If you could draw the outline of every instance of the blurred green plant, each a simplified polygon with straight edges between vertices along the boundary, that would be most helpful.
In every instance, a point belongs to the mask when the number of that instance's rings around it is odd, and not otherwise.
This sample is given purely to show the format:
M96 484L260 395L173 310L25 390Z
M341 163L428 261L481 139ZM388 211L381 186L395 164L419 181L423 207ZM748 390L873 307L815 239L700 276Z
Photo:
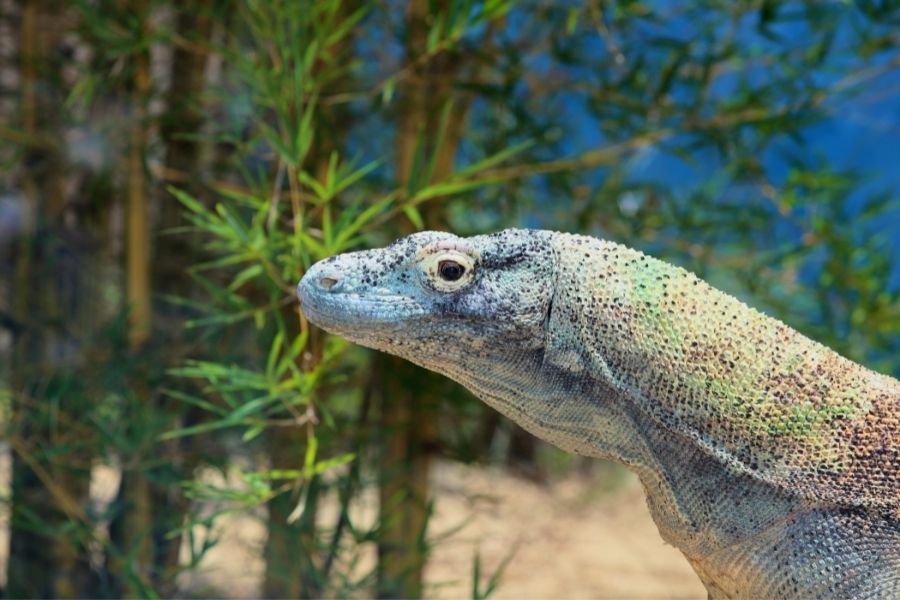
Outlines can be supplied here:
M504 462L537 479L581 465L535 443L459 390L409 369L387 381L385 370L397 366L309 327L297 307L293 286L314 261L426 227L445 227L466 235L511 226L538 226L601 235L678 262L854 359L900 376L900 292L891 284L898 248L885 224L899 211L896 192L872 188L873 175L848 168L809 134L816 125L894 91L889 82L900 70L900 8L886 2L732 2L412 0L401 7L346 0L248 2L80 0L72 5L30 0L9 14L23 57L13 64L0 51L0 68L19 72L15 118L3 118L2 188L27 198L23 229L13 245L0 325L13 337L0 386L0 417L15 460L11 502L14 545L8 592L14 595L174 595L178 573L200 569L229 513L265 515L264 596L421 596L421 571L431 547L447 539L426 529L433 505L424 455ZM91 469L112 464L124 473L116 501L99 507L90 499ZM486 582L478 554L472 559L472 597L495 593L506 562ZM362 525L353 511L376 485L382 491L380 520ZM96 138L106 143L97 167L67 140ZM381 565L364 568L363 551L377 545ZM32 589L30 572L58 573ZM190 552L186 564L176 556L183 540ZM152 292L131 287L134 281L150 281Z
M228 138L233 147L234 168L243 174L238 184L214 185L219 198L210 206L181 189L169 188L185 208L190 225L178 231L198 236L210 260L190 268L207 295L197 300L173 298L201 315L187 322L188 327L233 327L251 321L257 330L257 346L237 363L193 360L169 373L206 382L198 396L168 389L172 397L209 412L208 420L163 434L164 440L239 426L244 443L275 431L304 432L303 457L278 455L282 448L270 448L272 468L237 473L247 487L238 494L240 510L268 502L270 508L282 496L293 499L286 521L296 523L302 514L314 514L316 499L325 486L349 487L342 482L324 484L321 476L353 460L351 421L361 409L361 397L355 400L349 414L333 411L329 390L348 344L310 330L297 310L294 288L305 267L320 259L358 246L365 234L401 213L421 227L422 219L417 207L426 201L484 187L498 182L484 174L526 147L522 144L493 153L442 178L435 178L435 167L452 105L445 106L435 144L429 149L419 140L410 177L405 185L370 177L380 162L345 159L342 151L321 140L332 110L319 99L330 89L344 80L357 59L345 50L355 25L364 17L366 7L351 10L339 1L309 4L290 2L251 3L239 8L239 19L248 25L229 39L223 51L233 69L230 83L251 100L240 139ZM303 590L274 582L281 574L274 574L264 593L275 595L346 594L329 588L328 558L340 541L341 528L315 528L295 533L309 537L304 549L309 555ZM505 3L494 3L436 20L429 39L433 53L449 46L469 28L478 27L509 8ZM191 483L190 494L195 497L202 486L204 500L234 504L234 492ZM289 568L296 560L293 556L284 558ZM345 494L342 522L347 519Z

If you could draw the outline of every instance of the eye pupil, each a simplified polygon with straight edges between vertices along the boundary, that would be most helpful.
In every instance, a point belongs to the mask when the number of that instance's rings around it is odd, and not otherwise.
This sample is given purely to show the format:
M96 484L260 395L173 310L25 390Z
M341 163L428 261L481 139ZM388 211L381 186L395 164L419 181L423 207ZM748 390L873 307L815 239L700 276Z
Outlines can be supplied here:
M449 281L456 281L460 279L465 272L465 268L458 263L448 260L439 262L438 271L442 279Z

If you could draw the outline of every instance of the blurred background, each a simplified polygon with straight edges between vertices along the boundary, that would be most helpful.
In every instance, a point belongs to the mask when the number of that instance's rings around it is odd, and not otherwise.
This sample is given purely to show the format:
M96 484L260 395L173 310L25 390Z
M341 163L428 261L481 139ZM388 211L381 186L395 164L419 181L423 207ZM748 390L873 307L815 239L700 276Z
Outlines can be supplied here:
M618 466L572 457L536 441L452 383L395 359L329 337L304 322L293 288L310 263L338 252L380 245L419 229L447 229L466 236L510 226L550 228L613 239L676 263L868 367L900 376L900 3L891 0L793 1L761 0L379 0L0 0L0 586L5 597L706 597L681 555L660 542L637 483Z

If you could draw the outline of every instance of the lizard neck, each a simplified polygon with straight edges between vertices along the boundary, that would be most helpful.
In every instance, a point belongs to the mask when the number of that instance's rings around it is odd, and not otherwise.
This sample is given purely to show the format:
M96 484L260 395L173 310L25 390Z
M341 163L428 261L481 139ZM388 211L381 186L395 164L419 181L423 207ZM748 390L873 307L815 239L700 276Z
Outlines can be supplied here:
M445 370L445 374L462 384L490 405L539 438L573 453L620 462L637 474L646 492L650 512L664 539L682 551L698 571L711 553L752 536L784 518L799 506L800 501L775 487L748 476L732 472L729 467L702 450L687 436L668 430L644 412L622 392L596 379L574 374L545 361L542 350L511 352L509 348L484 349L470 362L463 357L457 357L460 367ZM741 497L737 498L724 492L741 489Z
M643 446L634 450L640 458L633 468L639 477L646 492L650 512L664 539L681 550L698 570L710 557L723 548L744 543L807 505L806 501L772 485L744 473L737 472L702 449L690 437L664 428L629 401L627 412L635 438Z
M481 348L476 357L455 356L444 373L464 385L486 402L540 438L574 453L619 461L638 475L646 492L649 510L664 540L680 550L714 597L871 596L894 577L900 564L893 549L900 541L898 523L866 512L817 504L731 467L704 450L693 438L665 426L625 393L588 375L578 375L544 360L543 350L522 350L509 347ZM875 565L834 581L822 575L821 565L839 550L849 555L848 564Z

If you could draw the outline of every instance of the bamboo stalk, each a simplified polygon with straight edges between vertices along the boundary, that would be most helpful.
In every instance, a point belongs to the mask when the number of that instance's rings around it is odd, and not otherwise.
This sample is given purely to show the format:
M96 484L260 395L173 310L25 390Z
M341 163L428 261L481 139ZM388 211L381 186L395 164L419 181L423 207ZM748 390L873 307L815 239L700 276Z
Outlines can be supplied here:
M87 496L89 481L87 471L73 464L84 456L70 454L55 460L48 458L54 448L68 442L59 438L53 424L60 421L76 420L81 411L62 401L51 418L42 392L65 366L59 362L72 360L52 325L79 307L64 305L63 285L79 280L81 273L66 277L64 264L52 253L38 252L38 236L50 236L54 243L65 244L65 237L54 237L55 232L75 227L63 218L66 201L63 182L65 165L61 150L60 129L63 91L57 88L48 74L55 69L60 31L55 25L54 4L33 0L23 3L19 36L21 87L20 103L22 135L13 141L24 145L21 181L25 199L15 272L13 317L28 328L27 335L19 335L13 349L12 389L17 390L12 404L17 428L10 442L17 449L29 444L42 450L30 458L17 451L13 455L10 551L6 593L11 596L36 596L75 597L85 592L87 565L79 526L52 537L35 529L35 523L51 531L62 527L72 506L79 511ZM51 360L37 360L50 355Z
M187 139L188 135L200 134L203 124L202 97L206 84L206 69L211 50L210 37L212 31L211 0L190 0L178 8L174 37L181 43L175 43L170 67L171 84L166 101L166 112L160 126L160 137L165 146L164 172L182 171L185 176L179 186L199 196L199 168L202 145L195 139ZM163 189L160 181L156 181L154 193L159 212L151 286L161 295L190 298L193 291L192 282L185 265L199 262L193 237L182 235L167 235L167 231L185 225L181 207L173 196ZM154 517L154 585L163 596L173 596L177 591L175 577L178 572L179 551L188 533L170 537L170 532L184 526L191 505L181 486L161 475L150 487ZM175 364L189 354L193 343L185 334L185 313L167 306L153 314L154 333L170 349L168 360ZM159 442L159 451L168 458L168 475L190 480L200 460L200 452L192 437ZM171 416L172 428L202 422L203 415L200 409L177 406L163 396L155 399L159 412Z
M387 369L394 375L384 380L381 392L381 428L387 437L382 447L380 482L380 526L377 596L381 598L422 597L423 573L427 558L426 533L430 502L429 476L432 460L432 450L437 444L436 416L437 398L420 393L422 389L433 390L435 386L421 385L421 378L429 376L405 362L395 358L384 358L391 363ZM405 187L412 171L417 149L436 156L433 178L440 181L451 176L455 156L464 128L469 103L461 101L456 110L451 111L443 139L437 139L439 115L443 106L454 97L455 91L450 83L455 80L463 64L455 57L443 52L423 62L427 47L429 4L428 0L414 0L408 5L407 22L409 37L407 52L408 76L404 78L400 91L403 112L398 128L396 165L401 187ZM445 227L444 216L440 203L434 201L424 213L426 227L438 229ZM437 10L446 9L446 3L438 3Z
M140 348L149 337L152 317L150 275L150 232L148 218L148 203L144 162L144 153L147 140L145 104L150 92L150 58L148 50L141 50L134 57L134 74L132 98L133 113L127 162L126 251L127 260L126 271L126 297L130 310L129 343L133 350Z
M150 234L147 187L144 160L147 137L147 117L146 106L151 88L150 57L148 49L140 49L132 57L133 70L131 96L132 110L126 164L127 197L125 226L126 270L126 299L129 309L128 343L133 352L139 351L149 338L151 329ZM120 594L125 597L139 597L145 594L141 581L151 581L153 561L153 513L148 480L139 465L129 464L123 470L117 501L122 511L111 527L114 539L119 548L120 556L110 557L110 566L117 579ZM147 36L147 5L142 2L133 9L140 19L141 37Z

